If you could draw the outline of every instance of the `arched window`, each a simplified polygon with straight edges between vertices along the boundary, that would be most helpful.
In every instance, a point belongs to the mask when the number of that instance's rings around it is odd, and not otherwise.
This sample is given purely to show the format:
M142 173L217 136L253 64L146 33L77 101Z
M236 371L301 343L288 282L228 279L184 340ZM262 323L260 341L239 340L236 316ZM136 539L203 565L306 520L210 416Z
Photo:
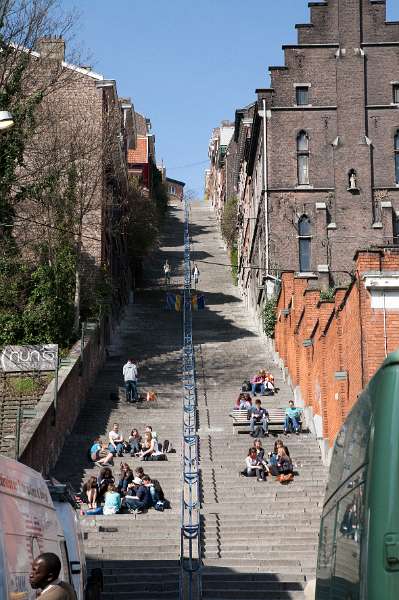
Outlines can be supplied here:
M299 264L300 272L309 272L311 269L311 225L309 217L307 215L303 215L299 220L298 225L299 253Z
M399 183L399 130L398 130L395 136L394 141L395 165L395 180L398 185Z
M301 131L298 135L297 140L297 158L298 180L298 185L305 185L309 184L309 137L305 131Z

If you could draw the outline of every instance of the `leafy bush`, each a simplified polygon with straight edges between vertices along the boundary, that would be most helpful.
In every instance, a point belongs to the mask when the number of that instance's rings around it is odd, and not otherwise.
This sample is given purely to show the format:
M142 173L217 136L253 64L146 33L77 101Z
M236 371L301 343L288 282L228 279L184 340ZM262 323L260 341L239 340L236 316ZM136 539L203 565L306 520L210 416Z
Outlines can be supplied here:
M47 376L38 378L28 377L9 377L8 382L9 386L15 395L22 396L29 396L43 393L44 389L51 379L53 375L47 375Z
M233 249L236 244L237 238L237 209L238 203L237 198L233 196L227 200L224 209L221 222L221 232L224 239L229 248Z
M276 310L277 303L275 298L271 298L266 301L263 310L263 326L265 334L269 337L274 337L275 327L277 319Z
M320 293L320 300L323 301L334 301L335 297L335 289L330 287L326 290L322 290Z
M238 284L238 252L237 247L234 246L231 250L230 255L231 265L231 269L233 280L234 285L237 286Z
M0 345L12 344L57 343L64 347L70 343L74 312L73 306L75 275L75 258L73 250L66 246L62 246L56 253L52 264L45 262L28 268L18 256L3 257L0 263L0 291L4 292L0 299Z

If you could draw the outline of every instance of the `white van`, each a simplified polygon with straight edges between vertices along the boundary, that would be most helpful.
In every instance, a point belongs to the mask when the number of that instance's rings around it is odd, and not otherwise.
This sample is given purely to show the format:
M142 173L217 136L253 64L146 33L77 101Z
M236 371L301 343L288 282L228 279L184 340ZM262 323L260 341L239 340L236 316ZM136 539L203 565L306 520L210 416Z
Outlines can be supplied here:
M52 552L58 555L63 565L59 578L74 585L78 600L84 600L86 585L86 569L82 535L75 511L65 499L65 486L52 484L48 486L42 476L31 468L6 457L0 455L0 600L34 600L37 592L31 589L29 579L31 563L42 552Z

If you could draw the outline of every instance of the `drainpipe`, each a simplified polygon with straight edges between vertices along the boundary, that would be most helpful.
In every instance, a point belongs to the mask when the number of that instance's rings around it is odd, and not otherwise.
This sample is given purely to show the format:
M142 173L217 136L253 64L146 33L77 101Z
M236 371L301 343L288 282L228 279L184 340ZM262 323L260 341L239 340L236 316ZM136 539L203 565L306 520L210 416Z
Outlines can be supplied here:
M388 355L388 350L387 329L387 325L386 304L386 292L384 288L383 293L383 316L384 336L384 345L385 359Z
M269 219L268 184L267 161L267 125L266 102L265 98L262 99L263 107L263 185L264 201L265 223L265 249L266 275L269 275Z

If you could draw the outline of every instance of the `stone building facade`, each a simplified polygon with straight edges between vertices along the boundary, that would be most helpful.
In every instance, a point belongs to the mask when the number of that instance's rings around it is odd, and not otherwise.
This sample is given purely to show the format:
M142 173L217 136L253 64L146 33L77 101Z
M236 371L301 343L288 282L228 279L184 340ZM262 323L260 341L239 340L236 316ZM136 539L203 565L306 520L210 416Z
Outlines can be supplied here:
M222 121L221 125L213 130L208 149L208 154L210 162L210 167L206 174L206 181L205 194L215 214L216 220L220 221L227 198L226 179L226 174L228 166L227 160L228 156L228 147L232 139L234 128L233 124L228 121Z
M77 173L73 216L69 225L80 256L81 291L83 306L85 296L89 298L100 275L105 273L113 292L112 305L114 310L127 301L130 284L125 227L128 205L128 185L127 154L137 143L133 106L130 99L119 98L115 81L106 79L88 67L82 67L65 62L65 41L59 38L42 38L39 42L36 50L30 53L31 69L40 85L49 78L57 83L50 85L37 111L35 134L25 147L25 164L20 176L28 181L33 180L36 172L50 177L54 171L58 173L61 198L73 175L71 164ZM18 205L14 234L23 251L36 252L42 239L49 239L50 233L60 227L56 211L42 203L32 200Z
M399 237L399 22L386 22L385 0L329 0L310 3L310 23L297 25L298 44L284 46L285 66L270 66L271 88L258 89L247 150L241 162L236 181L239 200L239 283L249 308L260 315L268 287L283 271L291 270L311 281L314 276L324 288L345 283L354 266L353 257L358 247L398 244Z

